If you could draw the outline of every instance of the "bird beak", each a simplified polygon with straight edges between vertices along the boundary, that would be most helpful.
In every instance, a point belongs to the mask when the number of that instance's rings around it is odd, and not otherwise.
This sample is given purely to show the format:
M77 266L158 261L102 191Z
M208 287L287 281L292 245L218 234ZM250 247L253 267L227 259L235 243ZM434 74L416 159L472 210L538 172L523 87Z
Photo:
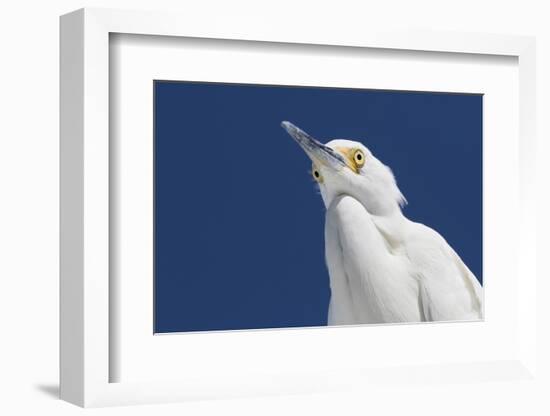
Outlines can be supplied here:
M329 147L321 143L288 121L284 121L280 124L287 132L302 148L312 161L313 163L331 168L338 171L339 170L346 166L344 158L338 153Z

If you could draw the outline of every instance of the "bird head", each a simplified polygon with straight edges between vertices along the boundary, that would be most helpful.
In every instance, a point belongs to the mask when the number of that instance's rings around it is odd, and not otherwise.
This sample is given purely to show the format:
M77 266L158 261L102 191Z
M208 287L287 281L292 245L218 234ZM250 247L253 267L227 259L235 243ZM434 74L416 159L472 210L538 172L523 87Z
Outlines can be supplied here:
M373 155L369 149L361 143L348 140L332 140L324 144L318 141L305 132L288 121L284 121L280 124L296 142L300 145L312 162L312 168L311 172L314 180L318 183L325 206L329 207L333 199L342 195L348 195L359 201L371 214L378 215L391 214L395 209L399 209L407 202L397 186L394 176L390 168L385 165Z

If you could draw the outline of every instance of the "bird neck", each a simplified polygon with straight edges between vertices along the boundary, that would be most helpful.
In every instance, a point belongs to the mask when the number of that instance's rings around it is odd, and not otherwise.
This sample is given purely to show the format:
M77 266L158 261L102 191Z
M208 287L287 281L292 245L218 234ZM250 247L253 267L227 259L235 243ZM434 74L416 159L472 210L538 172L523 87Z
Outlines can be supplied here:
M408 230L408 226L410 222L403 214L400 208L398 206L396 209L383 215L370 215L376 227L380 232L391 247L396 248L402 244L406 237Z
M359 200L371 215L386 217L397 217L402 216L401 208L406 202L406 200L393 180L388 180L387 183L382 183L372 184L369 186L362 189L361 192L357 192L357 196Z

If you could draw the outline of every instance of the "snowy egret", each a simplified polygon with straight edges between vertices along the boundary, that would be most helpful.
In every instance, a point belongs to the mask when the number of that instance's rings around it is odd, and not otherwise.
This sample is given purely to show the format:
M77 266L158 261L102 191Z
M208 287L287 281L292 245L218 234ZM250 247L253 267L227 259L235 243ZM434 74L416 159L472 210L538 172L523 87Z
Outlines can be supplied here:
M325 256L330 278L331 296L328 313L328 325L433 321L476 320L482 317L482 287L474 275L440 234L425 225L411 221L404 216L401 209L406 202L396 183L392 171L380 161L362 143L346 140L333 140L324 145L288 121L283 121L282 126L302 148L312 161L312 174L319 187L326 209L325 236Z

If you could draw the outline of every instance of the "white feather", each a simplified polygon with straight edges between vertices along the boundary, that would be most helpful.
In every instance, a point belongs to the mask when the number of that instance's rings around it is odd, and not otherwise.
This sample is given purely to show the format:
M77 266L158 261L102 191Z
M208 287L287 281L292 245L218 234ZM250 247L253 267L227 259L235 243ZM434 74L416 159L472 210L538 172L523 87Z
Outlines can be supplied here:
M415 223L396 213L391 218L372 216L360 202L350 196L339 196L333 200L327 211L325 232L326 258L330 276L331 294L328 321L329 325L402 322L469 320L481 318L481 285L443 238L433 230L421 224Z

